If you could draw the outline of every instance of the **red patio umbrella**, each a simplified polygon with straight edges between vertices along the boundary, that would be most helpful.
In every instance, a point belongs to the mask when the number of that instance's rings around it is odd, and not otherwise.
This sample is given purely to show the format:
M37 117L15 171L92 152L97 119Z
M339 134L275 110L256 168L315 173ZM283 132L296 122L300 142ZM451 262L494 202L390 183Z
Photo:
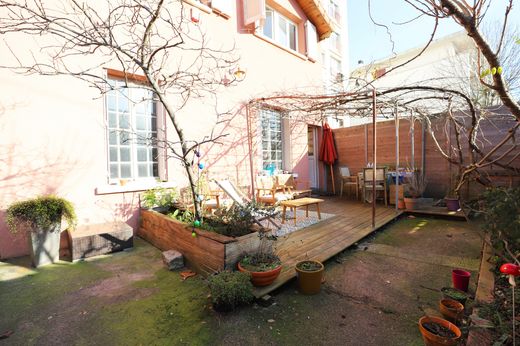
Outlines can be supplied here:
M328 123L324 123L323 128L323 134L319 158L322 161L326 164L330 166L330 170L331 174L332 182L333 193L335 193L335 187L333 170L332 166L334 162L338 157L335 147L332 131Z

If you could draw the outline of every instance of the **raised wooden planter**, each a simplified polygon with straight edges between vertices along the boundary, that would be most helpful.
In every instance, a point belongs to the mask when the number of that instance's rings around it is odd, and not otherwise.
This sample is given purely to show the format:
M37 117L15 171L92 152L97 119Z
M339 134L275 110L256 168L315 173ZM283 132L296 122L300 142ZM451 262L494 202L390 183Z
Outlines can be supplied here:
M174 249L184 254L185 260L192 269L201 274L206 275L224 269L234 269L239 258L243 253L253 251L258 248L260 239L257 232L240 237L235 238L214 233L198 229L195 229L196 237L191 236L193 229L185 224L157 212L149 210L141 209L140 214L141 221L138 235L149 242L156 247L164 251Z

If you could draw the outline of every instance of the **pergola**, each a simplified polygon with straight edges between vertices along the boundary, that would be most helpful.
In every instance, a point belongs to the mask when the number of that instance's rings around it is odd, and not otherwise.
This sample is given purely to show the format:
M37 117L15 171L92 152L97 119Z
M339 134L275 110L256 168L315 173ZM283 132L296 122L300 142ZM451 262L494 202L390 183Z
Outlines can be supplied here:
M246 105L247 129L248 133L249 157L251 187L254 192L254 174L252 153L253 145L250 118L252 110L273 109L283 112L283 117L295 121L300 121L308 123L323 123L328 116L348 115L358 117L371 117L372 125L372 149L373 165L377 168L377 121L378 115L388 118L394 117L396 132L396 152L395 161L397 170L399 166L399 112L409 112L413 124L415 109L411 103L399 102L399 97L395 97L397 92L400 97L410 94L411 90L397 90L389 89L383 92L379 92L374 88L366 88L353 92L342 92L331 94L279 94L251 99ZM372 193L372 228L375 228L376 203L375 193ZM413 125L411 134L412 140L412 159L414 154ZM398 192L396 188L396 209L397 207ZM373 187L377 176L373 174ZM396 179L396 184L399 184L399 179Z

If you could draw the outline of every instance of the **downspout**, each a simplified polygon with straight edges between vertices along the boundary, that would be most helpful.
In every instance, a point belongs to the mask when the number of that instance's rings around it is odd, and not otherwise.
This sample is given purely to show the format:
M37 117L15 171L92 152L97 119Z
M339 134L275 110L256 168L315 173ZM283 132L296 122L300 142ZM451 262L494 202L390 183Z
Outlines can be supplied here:
M395 192L395 206L396 212L398 212L399 192L399 162L400 158L399 153L399 127L398 108L398 104L396 104L395 109L395 127L396 149L396 174L395 183L396 187Z
M373 135L372 144L373 145L372 152L373 157L372 182L372 229L375 229L376 199L376 192L375 188L376 184L376 177L377 161L376 138L376 92L375 87L372 91L372 137Z
M414 112L412 108L411 113L410 126L411 146L411 162L412 160L411 167L412 171L416 170L415 169L415 140L414 121Z
M252 150L253 152L252 137L250 119L250 114L249 103L245 105L246 109L246 124L248 141L249 157L250 172L251 186L250 196L254 199L254 193L255 189L254 184L254 172L253 165Z

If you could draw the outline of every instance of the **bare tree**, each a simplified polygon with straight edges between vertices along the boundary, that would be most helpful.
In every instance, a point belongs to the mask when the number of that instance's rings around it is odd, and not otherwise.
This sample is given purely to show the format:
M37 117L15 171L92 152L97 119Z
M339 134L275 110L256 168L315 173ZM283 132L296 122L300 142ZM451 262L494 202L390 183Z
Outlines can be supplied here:
M374 81L417 59L428 49L439 26L446 20L453 20L460 25L471 39L475 47L475 64L468 67L479 87L465 85L462 89L452 84L444 83L441 75L434 83L430 80L403 86L396 86L378 93L387 97L386 104L394 103L413 110L422 115L428 125L441 114L445 115L446 122L455 132L455 144L449 151L444 150L436 139L433 127L429 126L430 133L443 157L459 166L459 175L455 190L457 195L465 182L473 179L485 184L491 183L484 173L485 168L496 166L510 171L514 174L518 174L520 170L517 164L520 153L515 138L520 122L520 106L513 96L517 86L517 70L518 64L513 61L518 59L514 52L518 50L518 39L509 34L509 17L514 1L508 0L505 5L487 0L476 0L472 2L461 0L403 0L417 11L418 16L409 21L398 24L403 25L425 16L433 18L434 22L431 34L425 46L409 59L385 71L372 80L359 79L354 82L360 88L373 87ZM489 120L489 113L478 107L480 102L468 92L473 88L486 95L487 101L482 103L499 101L509 112L501 112L503 120L511 120L509 130L503 134L502 138L496 139L489 145L483 146L487 139L478 138L483 120ZM481 26L489 6L503 6L503 16L496 30L487 36ZM464 141L470 153L469 159L462 155ZM391 37L391 31L388 26L372 19L375 25L385 27Z
M482 61L482 72L477 69L479 63L478 56L479 52L475 49L469 49L444 61L438 72L439 76L430 82L434 84L439 85L449 86L458 90L469 96L477 108L483 108L502 104L500 99L494 91L480 82L481 77L488 83L492 83L492 67ZM500 59L502 63L502 73L508 89L515 99L520 99L520 45L516 43L517 38L520 37L520 32L517 27L508 27L503 38L503 46ZM489 40L491 46L495 49L497 49L502 33L502 28L500 23L486 24L482 31Z
M131 80L138 78L141 87L150 90L161 105L171 121L178 140L162 143L169 148L169 155L181 161L186 173L195 207L196 218L200 219L200 204L196 189L196 176L194 172L194 155L201 144L216 141L220 136L209 135L201 139L188 139L177 114L192 98L210 98L216 102L215 93L223 84L228 85L234 81L226 78L227 72L236 66L237 60L233 53L233 47L226 49L211 45L207 36L200 27L184 15L185 11L182 0L103 0L90 2L74 0L0 0L0 31L4 43L13 54L16 63L3 66L24 74L57 75L67 75L81 79L98 88L101 93L129 88ZM39 45L32 51L21 51L8 42L32 37ZM102 67L110 67L122 71L123 84L110 83Z

